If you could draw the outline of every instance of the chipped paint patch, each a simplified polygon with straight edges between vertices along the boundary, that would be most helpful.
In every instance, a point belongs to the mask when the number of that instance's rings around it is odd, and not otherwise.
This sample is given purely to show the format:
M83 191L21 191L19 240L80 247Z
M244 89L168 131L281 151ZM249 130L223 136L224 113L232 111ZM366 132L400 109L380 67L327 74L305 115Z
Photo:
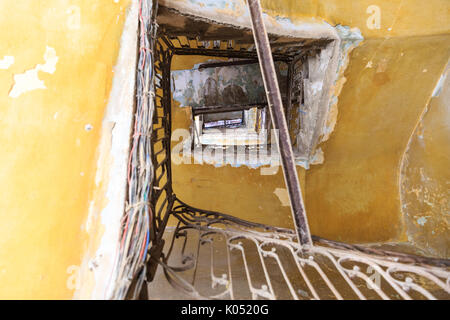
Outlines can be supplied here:
M5 70L9 69L9 67L10 67L14 64L15 60L14 56L4 56L4 58L0 60L0 69Z
M41 89L46 89L44 81L39 79L38 72L41 71L46 73L53 74L56 70L56 66L59 59L56 53L55 49L47 46L46 51L44 55L45 64L39 64L34 68L30 70L25 71L24 73L15 75L14 78L15 83L9 94L10 98L17 98L23 94L34 90Z
M359 29L355 28L351 28L347 26L337 25L335 28L341 40L339 61L336 80L334 86L334 91L330 103L326 121L322 129L322 137L320 141L321 143L327 141L334 129L337 122L338 110L337 106L338 102L338 98L347 79L344 75L344 73L348 66L350 59L350 54L352 50L360 45L364 39ZM366 64L366 68L372 68L373 66L372 60Z
M312 165L322 164L324 161L324 153L322 149L321 148L317 148L310 162L311 166Z
M427 219L431 216L424 216L426 217L421 217L417 219L417 223L422 226L424 226L424 225L427 221Z
M276 188L274 192L274 193L279 199L283 207L284 206L290 206L289 196L288 192L286 188Z

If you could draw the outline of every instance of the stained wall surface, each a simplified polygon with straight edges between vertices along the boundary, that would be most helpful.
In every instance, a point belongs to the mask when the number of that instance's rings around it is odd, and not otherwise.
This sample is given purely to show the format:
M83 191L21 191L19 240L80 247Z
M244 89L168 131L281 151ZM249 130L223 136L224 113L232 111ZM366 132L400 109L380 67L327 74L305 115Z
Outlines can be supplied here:
M312 232L333 239L356 242L373 242L405 239L400 192L399 183L401 162L411 135L448 60L449 37L445 35L421 37L410 37L387 39L369 39L353 51L350 62L345 74L347 80L339 97L337 121L334 131L328 141L323 143L324 163L313 167L306 174L306 200ZM426 152L432 157L436 156L430 150Z
M449 104L450 98L450 87L449 70L448 66L434 90L427 107L424 111L411 137L402 161L400 185L401 189L402 209L404 216L408 240L414 243L418 247L432 255L440 257L448 257L450 244L449 224L450 204L450 166L450 112Z

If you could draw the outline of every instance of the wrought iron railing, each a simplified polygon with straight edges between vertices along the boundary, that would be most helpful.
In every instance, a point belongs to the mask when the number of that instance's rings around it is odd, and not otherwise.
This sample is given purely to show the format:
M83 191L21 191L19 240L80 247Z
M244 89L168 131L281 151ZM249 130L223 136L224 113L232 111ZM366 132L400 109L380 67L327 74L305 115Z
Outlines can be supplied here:
M166 238L171 242L160 261L168 282L178 290L193 298L202 299L373 299L446 299L450 298L449 275L450 260L434 259L375 248L371 246L351 245L313 237L313 246L300 246L293 230L273 227L241 220L235 217L219 213L194 208L176 199L172 213L178 222L175 228L167 230Z

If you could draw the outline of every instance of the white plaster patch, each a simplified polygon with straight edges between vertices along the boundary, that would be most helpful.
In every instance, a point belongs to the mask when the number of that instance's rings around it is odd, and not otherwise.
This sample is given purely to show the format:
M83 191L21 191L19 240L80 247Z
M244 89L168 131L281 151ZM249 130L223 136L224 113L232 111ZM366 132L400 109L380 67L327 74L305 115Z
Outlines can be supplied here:
M338 108L338 98L343 87L347 80L344 74L344 72L348 66L350 59L350 54L352 50L361 44L364 39L359 29L355 28L351 28L347 26L338 25L334 28L339 35L340 40L339 49L339 57L337 69L335 70L336 74L334 85L335 85L335 91L331 96L329 100L328 109L326 116L326 120L323 122L322 129L322 136L320 142L324 142L328 140L334 130L337 122ZM370 59L367 63L366 68L374 68L374 62ZM314 156L319 156L319 154L315 154Z
M46 89L44 82L38 78L38 70L34 69L29 70L22 74L15 75L14 78L15 83L9 95L12 98L17 98L24 93L30 91L40 89Z
M323 83L322 81L318 81L316 82L311 82L311 83L310 87L313 93L316 94L322 91Z
M12 89L8 95L12 98L17 98L24 93L35 90L40 89L45 89L47 88L44 83L44 81L40 80L38 76L38 72L40 71L52 74L56 71L56 65L59 59L56 54L55 49L47 46L46 51L44 55L44 59L45 63L36 65L36 67L30 70L25 71L24 73L15 75L14 78L15 83Z
M284 206L289 206L290 204L289 196L288 192L286 188L276 188L274 192L274 193L279 199L283 207Z
M417 219L417 223L422 226L424 226L424 224L428 221L426 220L430 217L428 216L424 216L426 217L421 217Z
M11 66L14 64L15 60L14 56L4 56L4 58L0 60L0 69L6 70Z
M315 165L324 163L324 153L322 149L321 148L317 148L310 162L311 165Z

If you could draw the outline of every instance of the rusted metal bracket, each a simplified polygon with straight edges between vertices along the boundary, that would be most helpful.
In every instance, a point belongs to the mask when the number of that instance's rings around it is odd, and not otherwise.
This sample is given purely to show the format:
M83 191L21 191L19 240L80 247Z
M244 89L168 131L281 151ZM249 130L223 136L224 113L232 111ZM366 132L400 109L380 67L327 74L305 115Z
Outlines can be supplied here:
M262 10L259 0L247 0L249 6L253 32L262 75L268 102L273 125L276 130L277 134L276 138L279 149L284 176L290 200L292 213L295 226L299 239L300 245L312 245L312 242L302 196L298 177L296 169L294 156L287 124L283 108L282 100L277 78L270 45L266 29L263 20Z

